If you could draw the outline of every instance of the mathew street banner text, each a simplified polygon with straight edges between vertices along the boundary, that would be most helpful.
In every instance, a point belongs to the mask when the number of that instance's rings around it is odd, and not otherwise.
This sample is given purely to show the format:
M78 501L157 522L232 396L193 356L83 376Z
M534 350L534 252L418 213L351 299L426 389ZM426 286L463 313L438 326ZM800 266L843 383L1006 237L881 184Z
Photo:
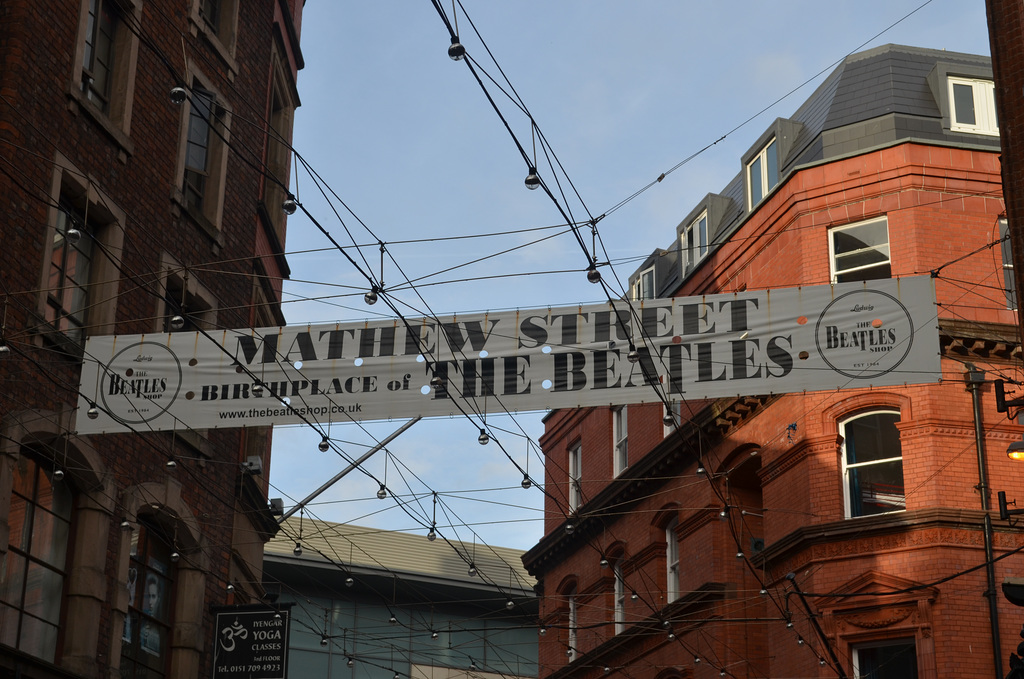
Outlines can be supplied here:
M439 319L389 320L325 325L89 338L86 345L77 423L78 434L268 425L316 421L321 423L458 414L457 398L468 412L525 411L659 401L654 382L674 400L936 382L941 377L933 284L929 276L899 279L634 302L635 315L624 301L575 307L452 316ZM628 361L631 343L638 349L639 361Z

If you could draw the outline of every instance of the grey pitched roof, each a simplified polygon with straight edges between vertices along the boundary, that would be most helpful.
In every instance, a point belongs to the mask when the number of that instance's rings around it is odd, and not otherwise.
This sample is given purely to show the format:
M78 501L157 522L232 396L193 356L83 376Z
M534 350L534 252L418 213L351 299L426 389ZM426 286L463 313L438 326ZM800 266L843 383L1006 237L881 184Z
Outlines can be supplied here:
M524 551L508 548L469 544L452 540L447 542L440 536L434 541L428 541L424 533L414 534L302 518L302 555L297 557L293 554L296 538L299 534L299 518L291 517L282 524L282 530L265 545L265 555L281 562L291 562L297 565L324 566L333 562L353 571L410 576L478 588L489 582L497 583L504 591L513 590L531 594L537 580L526 572L521 559ZM459 556L459 552L475 564L478 576L469 577L467 561Z

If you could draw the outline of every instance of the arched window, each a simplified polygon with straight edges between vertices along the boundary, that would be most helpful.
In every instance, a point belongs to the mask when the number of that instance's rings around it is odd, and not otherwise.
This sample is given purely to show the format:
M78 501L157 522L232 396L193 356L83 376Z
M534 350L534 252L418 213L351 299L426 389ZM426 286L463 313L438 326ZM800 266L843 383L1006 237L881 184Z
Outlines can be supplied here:
M568 609L568 633L567 637L568 651L568 656L570 663L576 658L578 653L577 648L578 611L577 590L575 583L573 583L566 593Z
M614 581L613 589L614 599L614 621L616 634L622 633L626 629L625 619L625 599L626 601L623 567L623 556L615 559L613 567Z
M680 564L679 551L679 544L677 535L678 517L672 517L666 525L665 529L666 551L666 569L667 573L666 588L666 602L670 603L679 597L679 568Z
M66 483L53 480L52 472L40 466L32 457L21 454L14 464L13 484L8 521L10 530L8 551L0 575L0 642L50 662L54 662L63 596L68 538L70 531L73 496Z
M172 549L159 528L146 520L140 519L139 530L132 535L128 580L128 610L122 633L122 655L121 666L122 676L156 678L166 675L171 639L171 604L173 600L174 568L172 561Z
M846 513L846 517L857 517L904 510L906 506L901 445L896 424L901 419L898 411L881 410L861 414L840 423L840 434L843 440L842 460Z

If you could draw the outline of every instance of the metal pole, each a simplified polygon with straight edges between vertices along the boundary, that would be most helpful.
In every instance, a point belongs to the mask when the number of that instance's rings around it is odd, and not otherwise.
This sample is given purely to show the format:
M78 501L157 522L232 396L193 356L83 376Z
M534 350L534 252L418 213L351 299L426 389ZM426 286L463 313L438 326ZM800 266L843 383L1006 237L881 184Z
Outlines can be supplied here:
M987 580L987 589L984 595L988 598L994 662L996 679L1003 679L1001 649L1001 640L999 627L993 554L993 531L990 511L982 420L982 409L979 389L985 380L985 372L968 363L964 377L967 388L971 393L978 465L979 482L977 486L981 499L981 505L984 512L983 530Z
M421 419L423 416L417 416L404 424L378 444L369 450L356 460L288 511L282 515L278 522L282 523L338 481L360 465Z

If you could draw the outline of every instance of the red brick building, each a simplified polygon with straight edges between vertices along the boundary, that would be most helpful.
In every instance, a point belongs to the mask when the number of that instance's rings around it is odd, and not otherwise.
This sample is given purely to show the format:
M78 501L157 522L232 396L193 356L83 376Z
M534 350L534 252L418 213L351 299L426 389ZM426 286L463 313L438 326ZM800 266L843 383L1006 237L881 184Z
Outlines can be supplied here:
M302 5L299 0L173 0L76 0L56 4L14 0L0 5L0 230L4 245L0 263L0 677L195 677L212 675L213 606L260 599L262 548L277 526L267 507L265 479L242 468L269 470L269 430L193 431L184 422L178 431L85 437L76 434L79 375L86 337L281 324L281 281L288 273L284 247L292 117L298 103L296 76L303 63L298 42Z
M630 280L634 299L804 286L932 274L935 283L942 372L941 383L671 403L554 411L548 415L543 440L548 494L544 538L523 559L541 589L540 677L922 677L1002 677L1024 616L998 593L999 583L1024 571L1020 530L999 519L996 490L1024 500L1024 474L1005 453L1023 429L995 408L994 379L1020 379L1016 305L1005 243L997 126L988 58L888 45L847 58L790 118L775 120L740 160L740 173L720 193L709 193L677 227L673 246L655 251ZM985 566L989 549L995 560L991 579Z

